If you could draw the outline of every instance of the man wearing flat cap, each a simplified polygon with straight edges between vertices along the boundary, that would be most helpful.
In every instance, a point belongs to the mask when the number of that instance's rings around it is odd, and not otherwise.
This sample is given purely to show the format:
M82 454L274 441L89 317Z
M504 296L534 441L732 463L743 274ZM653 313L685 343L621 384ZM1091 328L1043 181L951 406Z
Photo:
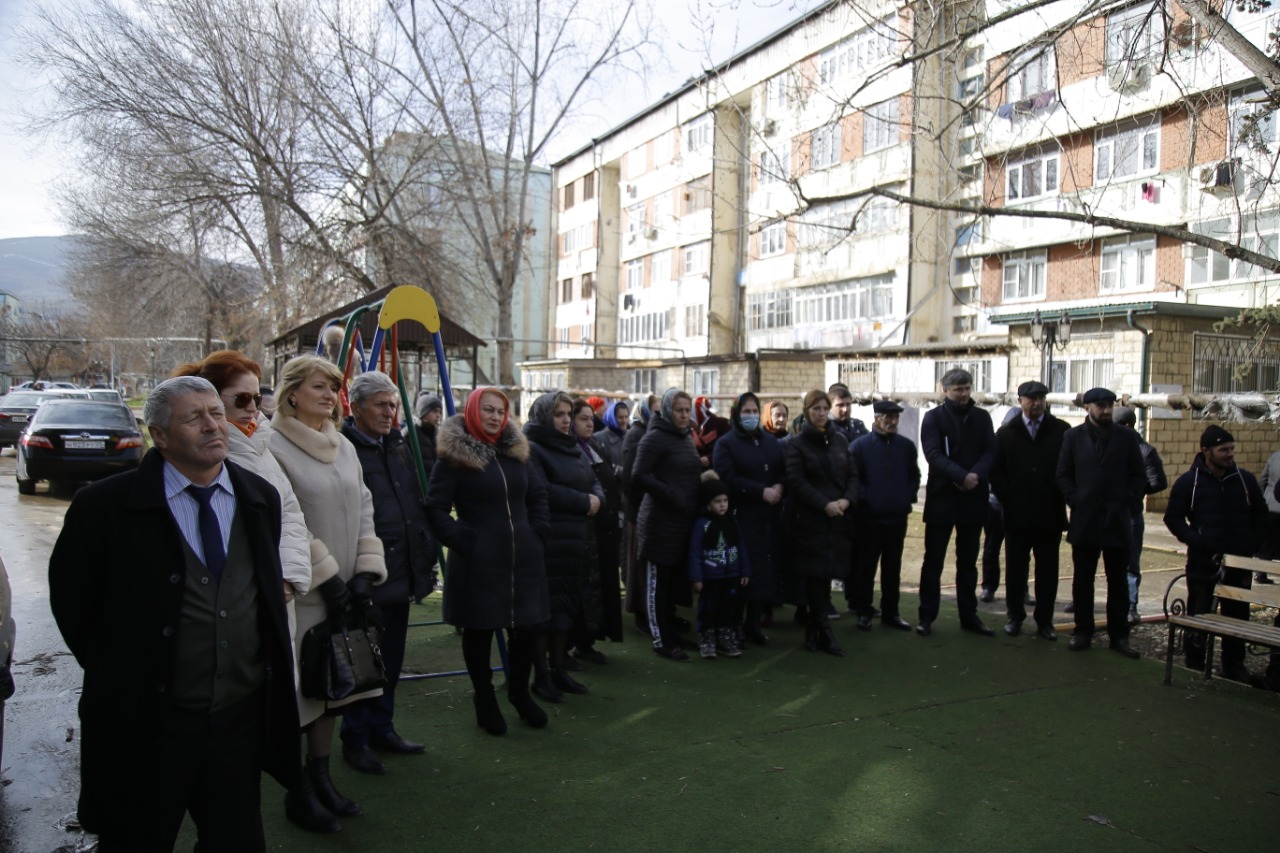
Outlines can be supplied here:
M1107 585L1107 630L1112 650L1132 659L1140 655L1129 643L1127 570L1131 532L1130 508L1142 499L1147 482L1136 432L1116 428L1112 420L1116 395L1106 388L1092 388L1081 398L1088 415L1084 423L1066 432L1057 467L1057 484L1071 511L1067 539L1071 545L1074 571L1072 598L1075 627L1069 648L1072 652L1089 650L1094 629L1094 587L1098 561L1102 559Z
M1267 522L1268 507L1255 477L1234 463L1234 437L1217 424L1205 428L1200 440L1201 452L1195 458L1190 469L1177 479L1170 493L1164 521L1173 535L1187 546L1188 615L1212 612L1219 554L1253 556L1262 540ZM1244 664L1244 642L1238 639L1223 637L1221 657L1223 677L1246 682L1250 679ZM1186 666L1208 672L1213 662L1206 659L1205 637L1201 632L1185 632ZM1224 616L1249 619L1249 603L1223 600L1220 610ZM1225 571L1224 583L1248 589L1251 577L1246 570L1234 569Z
M897 433L902 406L890 401L878 401L873 404L874 419L872 432L855 439L849 446L859 485L855 521L858 546L855 550L850 605L858 614L858 629L870 630L874 614L874 579L878 565L881 573L881 624L910 632L911 626L901 615L899 607L901 564L909 514L917 496L921 479L915 442Z
M1116 406L1112 417L1118 427L1134 430L1138 438L1147 480L1145 492L1147 496L1163 491L1169 487L1162 461L1157 450L1136 431L1136 412L1132 407ZM1129 588L1129 622L1132 627L1140 622L1140 616L1137 609L1141 579L1141 556L1145 533L1144 503L1140 502L1131 508L1131 531L1130 558L1127 572Z
M1067 522L1066 505L1056 481L1057 463L1068 424L1047 412L1047 387L1039 381L1027 381L1018 386L1018 401L1022 412L1004 424L996 433L997 454L991 477L992 489L1004 508L1008 621L1003 631L1010 636L1017 636L1026 617L1025 602L1032 553L1035 557L1035 600L1034 619L1039 637L1052 641L1057 639L1052 620L1058 584L1060 539Z

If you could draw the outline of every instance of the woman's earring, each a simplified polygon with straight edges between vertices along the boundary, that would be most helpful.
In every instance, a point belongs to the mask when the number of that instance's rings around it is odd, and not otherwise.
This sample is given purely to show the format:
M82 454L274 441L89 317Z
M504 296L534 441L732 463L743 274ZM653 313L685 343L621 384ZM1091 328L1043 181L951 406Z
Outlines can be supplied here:
M291 396L288 400L289 405L292 407L296 407L296 403L295 399Z

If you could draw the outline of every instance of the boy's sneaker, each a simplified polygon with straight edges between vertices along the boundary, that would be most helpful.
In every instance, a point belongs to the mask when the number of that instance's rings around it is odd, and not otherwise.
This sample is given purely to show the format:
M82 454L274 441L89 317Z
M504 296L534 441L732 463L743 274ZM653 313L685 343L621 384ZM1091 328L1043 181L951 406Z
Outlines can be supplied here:
M700 654L703 659L715 659L717 656L717 646L714 632L710 631L703 631L700 635L700 643L699 648Z
M734 630L729 628L722 628L718 630L714 643L715 651L728 657L733 658L741 656L741 650L736 639Z

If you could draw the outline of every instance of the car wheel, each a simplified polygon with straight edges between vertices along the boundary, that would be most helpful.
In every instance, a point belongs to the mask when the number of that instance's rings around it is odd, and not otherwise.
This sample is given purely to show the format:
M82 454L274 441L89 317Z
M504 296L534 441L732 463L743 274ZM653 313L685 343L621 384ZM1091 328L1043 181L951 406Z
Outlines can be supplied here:
M17 485L17 489L20 495L34 495L36 492L36 482L33 480L25 480L20 478L16 478Z

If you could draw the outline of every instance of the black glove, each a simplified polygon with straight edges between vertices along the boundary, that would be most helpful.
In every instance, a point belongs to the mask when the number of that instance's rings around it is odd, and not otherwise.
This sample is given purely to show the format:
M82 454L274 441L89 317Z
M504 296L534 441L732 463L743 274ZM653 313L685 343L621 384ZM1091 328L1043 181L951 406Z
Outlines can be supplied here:
M346 585L351 597L353 605L358 609L369 607L372 603L372 587L376 576L368 573L361 573L353 576Z
M346 583L339 577L335 576L320 584L316 589L320 594L331 614L341 613L347 609L351 602L351 597Z

